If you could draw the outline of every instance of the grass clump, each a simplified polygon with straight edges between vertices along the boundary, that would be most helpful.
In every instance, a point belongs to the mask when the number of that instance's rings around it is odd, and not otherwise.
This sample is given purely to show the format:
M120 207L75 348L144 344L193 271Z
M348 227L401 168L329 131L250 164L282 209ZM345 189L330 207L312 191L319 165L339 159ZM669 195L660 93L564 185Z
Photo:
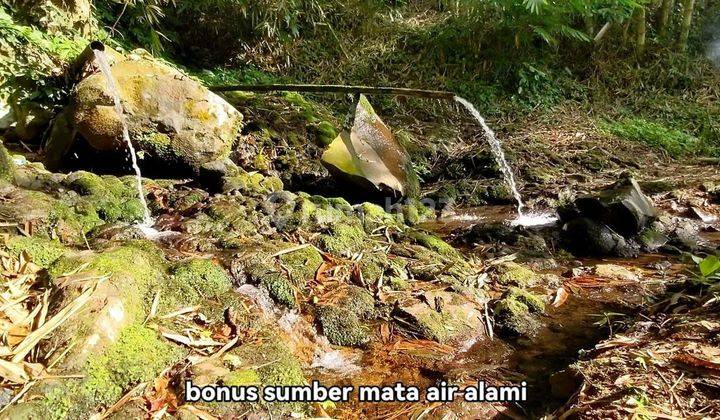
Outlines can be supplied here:
M648 145L648 146L660 149L672 157L676 158L684 155L702 152L701 142L695 137L678 130L671 128L659 123L641 118L629 118L620 121L612 122L604 122L600 125L602 129L620 138Z

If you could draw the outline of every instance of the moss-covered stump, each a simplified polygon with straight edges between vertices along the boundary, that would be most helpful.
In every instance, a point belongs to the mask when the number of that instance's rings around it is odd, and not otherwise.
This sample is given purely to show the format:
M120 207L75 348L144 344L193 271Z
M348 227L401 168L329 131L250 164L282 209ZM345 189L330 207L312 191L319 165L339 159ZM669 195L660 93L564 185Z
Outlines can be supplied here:
M493 306L494 318L496 327L499 333L508 337L523 336L531 336L536 332L540 325L537 315L545 311L545 304L541 298L525 290L515 287L511 287L503 295Z
M460 340L474 334L479 334L482 330L482 322L483 316L479 303L471 300L460 294L442 291L424 293L420 298L404 298L393 311L393 317L398 328L413 337L425 338L437 341L441 343Z

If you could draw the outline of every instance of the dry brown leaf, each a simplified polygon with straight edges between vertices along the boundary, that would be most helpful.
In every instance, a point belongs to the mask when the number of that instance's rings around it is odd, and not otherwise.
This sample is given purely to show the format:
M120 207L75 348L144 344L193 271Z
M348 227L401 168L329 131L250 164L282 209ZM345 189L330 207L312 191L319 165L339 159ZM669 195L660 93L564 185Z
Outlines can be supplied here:
M556 308L564 304L568 297L570 297L568 291L562 286L558 288L556 292L555 297L552 303L552 306Z

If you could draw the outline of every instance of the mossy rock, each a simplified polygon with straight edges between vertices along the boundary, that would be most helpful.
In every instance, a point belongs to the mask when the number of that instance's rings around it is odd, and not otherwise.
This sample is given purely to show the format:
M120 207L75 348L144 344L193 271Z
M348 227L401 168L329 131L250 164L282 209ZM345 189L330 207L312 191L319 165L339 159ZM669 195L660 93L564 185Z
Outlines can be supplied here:
M243 367L238 372L245 372L240 376L231 374L228 380L259 381L259 387L270 386L283 386L304 385L306 381L300 363L283 340L280 332L273 331L273 327L267 326L264 333L253 342L243 345L233 350L230 355L237 358L236 364ZM304 413L308 408L308 404L298 402L294 403L277 403L263 404L275 414Z
M511 203L513 200L513 195L510 189L507 185L503 180L497 180L487 187L484 193L484 197L487 202L492 203Z
M356 347L362 347L368 344L370 340L370 333L368 328L362 325L357 315L350 310L342 307L328 305L317 308L316 316L323 333L332 344L343 346Z
M452 259L460 258L460 253L452 246L438 237L434 235L418 230L412 230L407 233L408 237L420 245L441 255Z
M381 206L367 202L360 205L357 209L358 215L363 224L364 228L367 234L375 233L379 229L389 227L399 229L404 222L403 215L402 213L392 214L385 211Z
M422 299L415 299L400 303L393 311L393 317L398 323L398 327L414 337L421 337L443 343L462 339L481 328L482 313L476 303L454 292L438 291L436 292L426 292Z
M68 367L78 367L90 355L97 354L115 343L121 331L125 328L143 321L147 316L155 292L160 289L166 277L166 267L162 252L150 241L134 241L98 252L84 251L65 254L50 265L47 271L50 278L59 288L56 300L58 307L63 307L71 302L82 293L87 282L64 282L65 275L78 273L89 281L107 276L106 280L100 282L92 294L85 310L71 321L64 324L50 337L51 344L61 347L74 340L79 343L68 357Z
M375 299L371 293L365 289L354 285L350 285L342 292L346 295L340 300L339 306L352 312L360 319L373 319L376 313L375 303Z
M281 272L273 271L275 272L267 272L261 275L260 280L260 284L266 288L271 298L278 303L292 308L296 307L295 288L290 280Z
M543 312L545 307L543 300L539 297L519 288L513 287L504 293L500 300L495 303L493 308L495 324L501 334L509 337L520 336L532 336L541 325L535 315Z
M34 237L12 237L7 242L7 247L11 254L18 256L24 252L28 255L31 261L40 267L47 268L55 261L59 258L66 252L67 248L58 241L32 236Z
M315 137L316 143L318 146L325 147L329 146L332 141L336 138L338 134L333 124L327 121L322 121L312 126L312 130Z
M110 68L125 109L125 120L136 149L146 155L141 164L161 165L173 170L189 173L197 172L204 164L228 157L239 135L242 124L242 115L223 99L177 69L153 59L148 55L133 55L126 58L119 58ZM108 90L104 75L96 71L78 83L73 91L70 105L63 111L68 118L71 130L51 134L47 148L62 156L49 156L48 162L59 163L69 147L59 147L55 145L66 145L72 140L67 137L75 131L93 148L100 151L124 150L121 120L109 102L112 95Z
M390 276L386 283L392 290L397 291L407 291L412 288L411 284L405 279L400 277L394 276Z
M293 284L299 287L304 287L307 282L315 278L315 274L322 263L323 259L321 255L316 248L309 246L304 248L285 253L279 257L281 264L289 269Z
M239 191L245 195L252 197L264 197L273 192L283 190L283 183L278 177L272 176L266 176L258 172L249 172L239 169L237 172L223 177L222 182L222 192Z
M431 220L435 218L435 211L420 201L415 199L409 199L402 207L403 218L405 223L409 226L413 226L425 221Z
M95 174L84 171L70 173L63 181L64 185L87 199L82 203L87 205L87 211L95 212L99 218L108 223L117 222L131 222L142 220L144 216L144 209L138 196L138 192L134 184L130 185L122 179L112 176L101 177ZM132 178L129 182L134 183L136 179Z
M49 418L54 419L77 418L87 418L102 408L112 405L136 384L153 380L163 369L168 368L183 357L184 351L160 338L157 332L141 325L131 325L122 330L116 342L101 353L95 354L88 358L82 370L84 378L50 382L37 392L43 393L38 404L31 406L33 415L29 418Z
M492 273L492 277L498 284L506 286L511 285L515 285L521 287L526 287L531 285L538 279L538 275L528 268L511 261L502 263L493 267Z
M339 224L332 227L329 233L320 237L320 247L326 251L337 255L348 256L359 251L365 247L367 238L365 231L360 226L349 224Z
M161 370L169 367L181 357L184 352L160 338L157 332L141 325L130 325L121 332L117 342L100 355L88 360L87 370L87 376L81 388L81 393L89 396L98 402L105 405L114 403L133 385L154 379Z
M180 306L188 306L196 304L206 299L215 299L229 292L233 286L224 269L210 259L191 259L179 263L172 267L168 281L162 285L161 298L168 310L173 310Z

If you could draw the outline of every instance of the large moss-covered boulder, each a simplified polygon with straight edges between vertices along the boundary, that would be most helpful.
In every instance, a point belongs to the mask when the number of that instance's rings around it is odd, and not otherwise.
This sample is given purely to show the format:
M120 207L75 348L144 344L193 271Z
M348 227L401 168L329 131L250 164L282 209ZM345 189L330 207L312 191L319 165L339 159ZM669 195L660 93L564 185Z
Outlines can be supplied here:
M224 100L181 72L144 54L131 54L127 58L118 60L110 68L123 105L131 139L136 149L143 152L145 162L160 163L168 167L187 169L197 172L205 164L228 156L238 136L242 123L242 115ZM122 136L121 117L115 109L112 95L104 75L99 72L94 72L79 83L73 93L70 104L56 123L58 129L54 129L48 147L48 165L58 165L64 153L68 152L75 132L94 149L105 152L124 151L127 147Z
M355 111L354 123L350 132L344 131L333 140L322 155L322 163L332 174L340 179L359 185L371 193L390 193L396 196L417 196L419 192L419 181L405 150L374 110L365 96L361 95Z

